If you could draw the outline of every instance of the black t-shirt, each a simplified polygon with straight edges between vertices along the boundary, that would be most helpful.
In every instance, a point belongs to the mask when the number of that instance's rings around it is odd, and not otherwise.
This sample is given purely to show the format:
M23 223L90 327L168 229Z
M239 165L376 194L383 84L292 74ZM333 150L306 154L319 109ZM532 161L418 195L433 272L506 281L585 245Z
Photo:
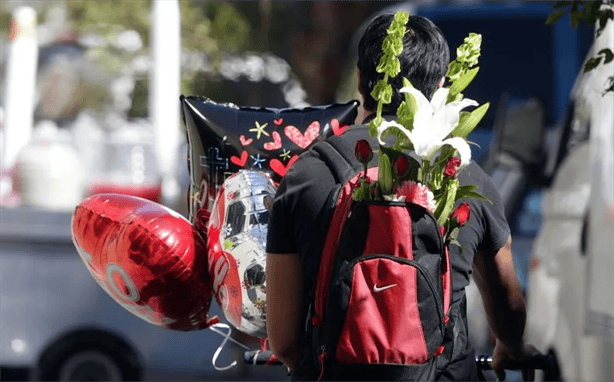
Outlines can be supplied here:
M316 150L306 150L290 169L282 180L274 200L269 220L267 243L267 252L278 254L298 253L302 263L304 295L309 296L314 287L314 282L319 264L320 246L326 233L331 213L325 207L328 198L337 183L329 167L320 157ZM492 203L474 198L463 198L456 203L467 202L472 206L469 220L465 226L461 227L458 240L463 248L462 252L455 246L451 246L450 251L452 271L453 303L460 301L464 294L464 288L468 285L475 253L479 251L495 252L505 244L510 233L498 191L487 174L476 163L472 162L459 173L458 179L461 185L472 184L478 186L477 192L487 197ZM363 166L354 158L354 149L357 139L367 139L373 148L377 147L378 141L369 136L368 129L364 124L350 127L341 137L335 137L346 143L340 153L352 163L358 172ZM304 305L303 312L306 319L307 310ZM370 165L376 165L375 161Z

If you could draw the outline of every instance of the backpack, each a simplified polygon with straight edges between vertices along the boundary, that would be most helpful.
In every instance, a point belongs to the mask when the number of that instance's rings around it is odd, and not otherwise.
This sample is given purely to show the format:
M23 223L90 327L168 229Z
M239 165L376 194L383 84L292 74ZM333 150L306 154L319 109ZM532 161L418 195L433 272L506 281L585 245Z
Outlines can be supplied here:
M339 144L341 137L336 137L313 147L331 169L339 184L328 198L335 204L323 244L319 267L315 283L313 309L311 313L312 335L312 353L320 367L319 380L434 380L436 376L436 358L441 355L450 336L446 332L449 328L449 313L451 294L451 275L449 254L434 215L423 207L409 202L371 201L355 202L352 198L353 190L360 185L360 178L365 172L356 170L358 162L346 157L335 146ZM367 175L370 180L377 180L377 167L368 168Z

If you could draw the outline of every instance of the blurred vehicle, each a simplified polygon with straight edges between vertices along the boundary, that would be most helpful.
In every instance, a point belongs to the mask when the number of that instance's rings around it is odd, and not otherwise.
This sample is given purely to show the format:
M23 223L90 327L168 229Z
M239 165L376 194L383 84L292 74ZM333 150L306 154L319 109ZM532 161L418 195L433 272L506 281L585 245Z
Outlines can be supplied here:
M535 244L534 256L529 273L527 340L543 352L555 354L564 380L600 381L614 380L614 302L612 298L612 281L614 277L612 242L612 181L614 122L614 91L605 91L612 83L614 63L609 62L589 72L579 74L570 97L569 108L560 149L562 163L556 172L553 183L546 191L542 207L543 223ZM610 21L604 31L597 37L588 57L594 57L604 48L614 49L614 22ZM592 302L599 299L604 313L596 313ZM594 240L599 235L609 239L609 243ZM600 174L604 170L610 174L603 174L607 179L599 180ZM600 205L600 195L610 201ZM603 214L605 221L598 219Z
M241 379L260 380L284 379L287 373L283 367L247 367L240 364L226 371L217 371L212 364L212 356L224 338L210 330L181 332L160 328L145 322L124 309L102 290L86 270L72 242L70 234L71 213L44 211L27 207L0 210L0 370L2 380L233 380ZM244 348L229 344L220 354L215 364L227 365L241 356ZM224 321L220 308L213 303L210 315L217 315Z

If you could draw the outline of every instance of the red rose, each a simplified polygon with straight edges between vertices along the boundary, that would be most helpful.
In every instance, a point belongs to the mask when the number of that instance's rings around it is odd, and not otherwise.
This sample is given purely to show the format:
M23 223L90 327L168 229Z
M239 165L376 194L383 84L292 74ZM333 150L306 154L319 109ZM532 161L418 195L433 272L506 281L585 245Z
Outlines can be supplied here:
M450 219L456 226L460 227L464 225L468 220L470 216L471 208L468 203L461 203L454 211L451 215Z
M450 157L446 164L446 166L444 172L444 176L448 177L452 177L456 178L457 174L457 169L460 164L461 164L461 160L460 159L455 157Z
M395 171L398 177L401 178L405 177L409 171L409 162L406 156L401 155L394 159L392 163L392 167L393 171Z
M355 147L355 156L358 161L366 165L373 157L373 152L367 140L358 140Z

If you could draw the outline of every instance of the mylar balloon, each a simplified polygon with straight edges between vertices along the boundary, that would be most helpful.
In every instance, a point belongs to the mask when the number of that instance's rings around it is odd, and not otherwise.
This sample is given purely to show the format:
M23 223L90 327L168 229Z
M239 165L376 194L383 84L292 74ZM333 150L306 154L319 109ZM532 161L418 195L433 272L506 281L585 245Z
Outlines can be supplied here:
M271 179L264 172L241 170L224 181L214 205L213 211L208 227L208 250L210 274L213 278L213 289L218 303L230 323L243 332L256 337L266 337L266 312L265 308L266 292L265 264L266 260L266 237L268 226L268 214L276 189Z
M120 305L142 319L155 325L171 329L182 330L204 329L218 321L217 317L209 320L208 313L212 298L212 287L208 269L206 243L197 230L181 215L159 204L137 197L115 194L100 194L90 197L77 206L72 219L72 233L73 241L88 270L101 287Z
M299 109L285 109L241 107L231 104L221 104L206 98L191 96L187 97L181 96L183 115L187 130L189 148L188 159L191 178L190 197L190 219L199 229L204 231L218 190L226 178L242 169L260 171L269 175L275 182L279 182L289 168L296 160L299 154L316 142L334 134L341 135L346 128L353 123L357 115L358 101Z

